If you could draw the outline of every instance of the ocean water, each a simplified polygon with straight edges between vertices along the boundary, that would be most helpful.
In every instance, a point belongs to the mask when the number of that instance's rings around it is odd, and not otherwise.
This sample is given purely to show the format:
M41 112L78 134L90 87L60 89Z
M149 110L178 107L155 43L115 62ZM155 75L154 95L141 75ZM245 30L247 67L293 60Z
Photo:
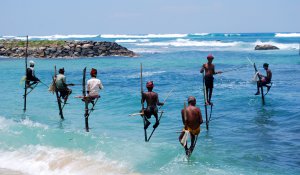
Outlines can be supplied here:
M259 33L223 34L197 33L199 34L180 34L112 35L72 35L30 36L29 39L58 39L106 41L115 41L140 55L134 58L122 57L109 57L66 59L33 59L36 63L36 74L45 84L50 84L55 64L58 68L64 67L68 82L78 84L82 82L82 70L86 66L89 71L92 67L98 69L98 77L103 81L104 89L101 93L101 99L89 119L90 132L84 132L84 104L74 96L81 95L81 85L72 87L73 92L64 111L65 120L60 120L55 96L47 91L47 87L39 85L27 97L27 111L23 114L23 86L20 80L24 74L24 59L0 58L1 81L0 88L1 97L0 106L0 174L42 175L129 174L179 174L234 174L300 174L300 58L299 51L300 33ZM204 118L202 76L199 72L201 65L206 62L206 56L211 53L215 56L214 62L217 70L223 70L223 74L215 75L215 86L212 100L214 104L209 132L205 128L205 123L201 127L201 132L195 149L190 159L186 158L184 151L178 141L179 132L182 128L180 112L188 96L195 96ZM162 109L165 112L157 129L149 142L145 143L142 118L127 116L140 110L140 63L143 63L143 84L152 79L155 85L154 91L158 92L162 102L170 90L175 89ZM273 85L269 93L265 98L266 104L262 105L260 96L255 96L256 86L253 81L254 69L249 60L255 62L260 72L265 74L261 64L268 62L273 73ZM271 44L278 46L281 50L265 51L254 51L255 44ZM11 38L25 39L19 36L1 36L0 39Z

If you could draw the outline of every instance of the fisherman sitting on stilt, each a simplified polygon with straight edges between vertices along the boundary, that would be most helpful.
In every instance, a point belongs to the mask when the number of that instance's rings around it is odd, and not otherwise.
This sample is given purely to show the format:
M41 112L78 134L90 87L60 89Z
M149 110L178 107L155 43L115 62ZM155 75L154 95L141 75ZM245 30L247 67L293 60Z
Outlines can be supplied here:
M152 91L154 86L153 81L148 81L146 85L148 92L143 92L142 95L142 102L143 104L146 99L147 105L147 106L144 110L145 119L146 123L145 122L144 130L145 128L146 130L151 123L147 120L150 119L153 114L157 122L153 125L153 128L156 128L159 124L158 115L158 111L157 104L158 106L162 106L165 104L160 102L159 101L158 95L157 93Z
M203 122L202 115L200 109L201 108L196 107L196 101L195 97L191 96L189 97L188 98L188 107L185 107L181 112L182 119L184 126L184 127L179 137L179 141L185 149L186 155L189 156L193 151L196 144L197 138L200 132L200 126ZM191 144L189 148L188 147L187 141L189 134L191 139Z
M95 102L94 100L100 98L99 91L104 88L101 82L101 80L96 78L97 76L97 69L92 68L90 73L91 77L92 78L87 81L87 93L88 93L86 101L87 99L90 104L91 102L94 108Z
M259 87L260 88L262 86L266 86L267 88L267 93L270 90L271 86L267 84L271 83L272 76L272 72L271 71L268 67L269 65L268 63L264 63L263 66L263 67L266 71L266 76L263 75L257 72L257 76L259 76L261 80L259 81L257 81L257 93L256 91L255 95L259 95L260 93Z
M65 71L64 68L60 68L59 70L59 74L56 77L55 82L58 92L59 90L60 95L59 97L64 99L64 103L65 105L67 101L69 96L72 92L72 90L68 88L68 85L74 85L72 84L66 84L66 76L64 74Z
M40 81L35 75L34 67L35 65L34 61L31 60L29 63L30 65L31 66L26 69L26 88L30 88L33 89L32 85L39 83Z

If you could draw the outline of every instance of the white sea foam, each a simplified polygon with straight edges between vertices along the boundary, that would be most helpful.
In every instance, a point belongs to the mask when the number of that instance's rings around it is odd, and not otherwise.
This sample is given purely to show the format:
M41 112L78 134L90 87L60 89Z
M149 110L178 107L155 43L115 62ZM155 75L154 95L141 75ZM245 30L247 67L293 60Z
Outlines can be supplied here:
M36 175L63 175L96 175L107 174L111 175L118 174L134 174L127 167L129 166L125 164L126 163L110 160L106 158L104 153L99 152L92 155L88 155L81 151L74 151L66 150L61 148L57 148L42 146L34 146L24 146L16 150L12 150L8 151L0 150L0 168L7 169L20 172L25 174Z
M210 33L194 33L190 35L203 36L210 35Z
M22 120L20 120L20 122L12 120L13 119L7 119L3 117L0 117L0 130L5 129L6 129L11 126L14 125L15 125L19 123L25 126L30 127L40 128L44 129L48 129L48 126L37 122L34 122L27 118Z
M57 35L41 36L28 36L29 39L37 39L54 40L60 39L77 38L94 38L100 36L98 35L78 35L74 34L72 35ZM3 39L15 39L26 40L26 37L24 36L2 36Z
M31 128L33 127L36 128L48 129L48 126L40 123L31 121L31 120L27 118L23 120L21 120L21 124Z
M101 34L101 38L180 38L185 37L188 35L186 34L155 34L139 35L124 35L120 34L122 35L107 34L103 34L102 36Z
M161 42L156 42L142 43L138 43L135 45L142 46L166 46L183 47L199 46L202 47L233 47L238 45L242 42L230 42L212 41L194 41L187 39L177 39L173 41Z
M143 42L148 42L151 40L147 39L118 39L114 42L121 43L128 43Z
M223 35L227 37L234 36L241 36L241 34L237 33L226 33Z
M158 74L162 74L166 72L167 71L157 71L153 72L143 72L143 77L148 77ZM137 74L126 76L126 78L139 78L140 77L140 73Z
M7 119L3 117L0 117L0 130L7 130L8 127L14 124L14 121L10 119Z
M300 37L300 33L277 33L276 32L275 37Z

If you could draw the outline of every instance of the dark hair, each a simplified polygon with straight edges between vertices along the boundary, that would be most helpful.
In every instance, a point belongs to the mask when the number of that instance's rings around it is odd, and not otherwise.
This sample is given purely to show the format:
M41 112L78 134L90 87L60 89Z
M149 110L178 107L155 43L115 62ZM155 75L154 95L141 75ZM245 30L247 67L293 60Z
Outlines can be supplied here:
M60 68L59 71L59 73L64 73L64 71L65 73L64 68Z
M264 63L263 66L264 67L268 67L270 65L268 63Z

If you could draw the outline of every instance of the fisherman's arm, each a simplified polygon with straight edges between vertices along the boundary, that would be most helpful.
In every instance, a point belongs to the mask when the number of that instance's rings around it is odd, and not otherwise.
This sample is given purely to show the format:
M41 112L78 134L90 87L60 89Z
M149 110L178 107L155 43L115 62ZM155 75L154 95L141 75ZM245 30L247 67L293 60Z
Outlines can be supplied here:
M184 114L184 109L181 110L182 121L185 128L186 130L187 128Z
M200 121L199 119L200 122L200 126L203 122L203 120L202 115L200 109L198 109L198 114Z
M157 105L159 106L163 106L165 104L163 102L159 102L159 99L157 94Z
M221 71L215 71L215 67L213 67L213 74L220 74L224 72Z
M142 96L141 103L144 103L146 98L146 94L143 92L142 91Z
M99 82L99 87L101 90L105 88L104 87L100 79Z
M203 64L201 70L200 68L200 73L203 73L205 68L205 64Z

